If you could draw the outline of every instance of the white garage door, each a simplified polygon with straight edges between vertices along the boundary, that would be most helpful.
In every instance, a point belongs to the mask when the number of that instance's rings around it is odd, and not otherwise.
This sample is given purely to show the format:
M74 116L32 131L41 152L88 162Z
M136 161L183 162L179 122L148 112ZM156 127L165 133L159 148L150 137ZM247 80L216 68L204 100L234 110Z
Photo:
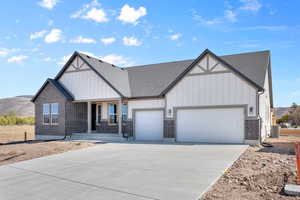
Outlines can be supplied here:
M162 140L163 138L163 111L136 111L135 116L135 139L138 140L144 140L153 141Z
M176 127L177 141L186 142L194 142L217 143L243 143L244 137L244 108L218 108L216 109L179 109L177 112L177 122Z

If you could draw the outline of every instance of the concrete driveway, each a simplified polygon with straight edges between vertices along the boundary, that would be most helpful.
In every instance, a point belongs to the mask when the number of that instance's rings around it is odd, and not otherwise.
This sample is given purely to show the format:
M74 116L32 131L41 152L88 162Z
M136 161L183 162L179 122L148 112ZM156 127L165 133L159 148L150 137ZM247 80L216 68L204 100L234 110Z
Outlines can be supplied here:
M197 199L221 176L225 169L229 167L247 147L246 145L205 145L153 144L123 144L125 143L114 144L110 143L84 149L46 157L30 160L0 167L0 199L11 200L77 200L81 199L88 200L133 200L152 199L175 200L193 200Z

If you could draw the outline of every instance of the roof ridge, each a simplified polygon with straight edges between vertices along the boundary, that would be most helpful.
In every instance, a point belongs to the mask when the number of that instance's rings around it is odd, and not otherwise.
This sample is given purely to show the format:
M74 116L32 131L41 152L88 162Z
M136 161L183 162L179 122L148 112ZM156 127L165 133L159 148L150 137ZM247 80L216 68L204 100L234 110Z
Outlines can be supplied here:
M182 60L172 61L164 62L156 63L141 65L129 66L124 68L124 69L135 68L146 67L150 65L156 65L165 64L176 63L180 62L189 61L196 60L194 59L186 59Z
M81 52L78 52L78 53L87 57L90 59L94 59L101 62L102 63L110 65L115 68L120 70L124 70L124 68L111 63L105 61L100 58L92 56L89 55Z
M234 54L224 55L218 56L221 57L229 56L242 55L253 54L257 53L261 53L265 52L270 53L270 50L264 50L260 51L254 51L250 52L238 53Z

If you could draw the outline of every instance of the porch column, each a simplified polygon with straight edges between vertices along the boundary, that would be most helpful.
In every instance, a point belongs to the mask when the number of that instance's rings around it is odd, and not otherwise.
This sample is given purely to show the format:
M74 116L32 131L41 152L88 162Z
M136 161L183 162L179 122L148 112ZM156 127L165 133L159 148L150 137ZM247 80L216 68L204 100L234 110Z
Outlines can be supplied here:
M119 104L118 102L119 106L119 118L118 122L119 121L118 125L119 129L118 127L119 131L120 132L118 132L121 137L122 135L122 99L119 99Z
M88 125L87 132L90 133L91 131L91 102L87 102L87 121Z

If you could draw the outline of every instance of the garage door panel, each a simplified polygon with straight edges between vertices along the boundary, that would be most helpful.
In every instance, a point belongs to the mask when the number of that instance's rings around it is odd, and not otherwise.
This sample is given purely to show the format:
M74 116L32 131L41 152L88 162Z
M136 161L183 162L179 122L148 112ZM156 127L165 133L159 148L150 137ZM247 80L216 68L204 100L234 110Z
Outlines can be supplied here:
M138 140L145 140L152 141L163 140L163 111L136 111L135 116L135 139Z
M188 142L198 142L221 143L243 143L244 137L244 112L243 108L219 108L217 109L179 109L177 112L177 122L176 127L177 141Z

